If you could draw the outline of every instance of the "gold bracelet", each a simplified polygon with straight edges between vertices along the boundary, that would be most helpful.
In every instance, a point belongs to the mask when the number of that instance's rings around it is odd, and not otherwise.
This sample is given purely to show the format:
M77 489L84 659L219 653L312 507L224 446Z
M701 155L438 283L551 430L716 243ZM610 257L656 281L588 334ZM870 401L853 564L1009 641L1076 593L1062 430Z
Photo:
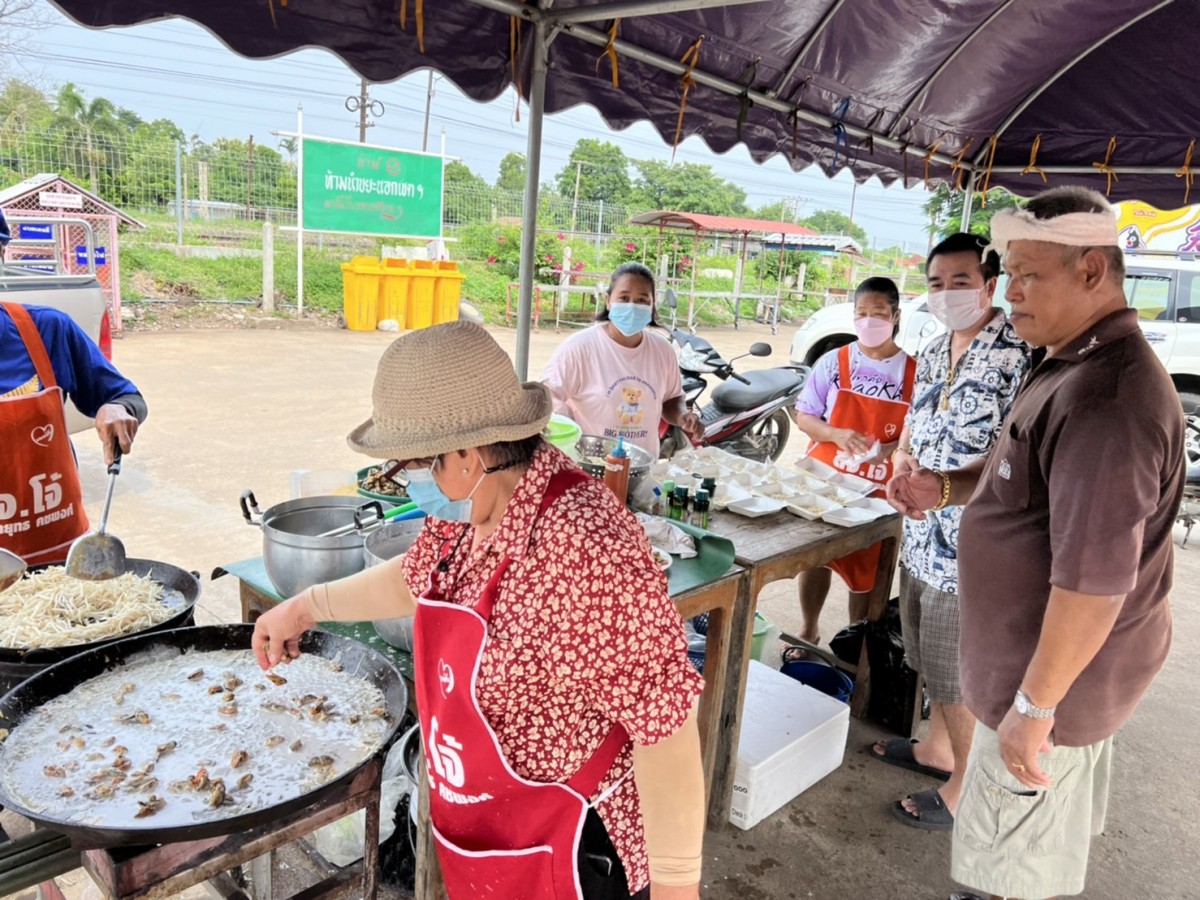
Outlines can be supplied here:
M931 509L934 511L944 510L949 503L951 494L951 479L949 473L944 471L934 471L942 480L942 491L940 501Z

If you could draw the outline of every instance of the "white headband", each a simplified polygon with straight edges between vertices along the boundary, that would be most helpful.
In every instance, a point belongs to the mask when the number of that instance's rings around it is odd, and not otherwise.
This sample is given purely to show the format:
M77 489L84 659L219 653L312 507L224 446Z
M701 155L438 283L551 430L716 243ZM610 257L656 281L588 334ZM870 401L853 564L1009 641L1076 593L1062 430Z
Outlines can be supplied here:
M1010 242L1024 240L1085 247L1120 247L1116 214L1112 211L1069 213L1042 220L1026 210L1006 209L996 214L990 221L991 242L983 253L983 259L991 249L1003 256Z

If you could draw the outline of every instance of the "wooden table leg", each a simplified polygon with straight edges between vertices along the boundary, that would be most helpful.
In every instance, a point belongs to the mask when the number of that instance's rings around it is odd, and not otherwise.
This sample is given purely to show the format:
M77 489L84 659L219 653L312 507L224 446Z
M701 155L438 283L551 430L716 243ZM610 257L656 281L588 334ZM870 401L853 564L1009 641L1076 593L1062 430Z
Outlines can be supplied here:
M714 762L709 805L708 828L719 828L727 823L732 796L745 685L747 679L751 647L755 601L758 586L751 577L743 577L739 583L737 594L730 617L730 626L728 631L729 651L724 684L719 698L720 720L717 744L712 754Z
M416 900L445 900L445 890L436 849L429 812L430 807L428 778L422 766L422 770L419 791L420 802L417 823L417 839L415 867L414 892Z

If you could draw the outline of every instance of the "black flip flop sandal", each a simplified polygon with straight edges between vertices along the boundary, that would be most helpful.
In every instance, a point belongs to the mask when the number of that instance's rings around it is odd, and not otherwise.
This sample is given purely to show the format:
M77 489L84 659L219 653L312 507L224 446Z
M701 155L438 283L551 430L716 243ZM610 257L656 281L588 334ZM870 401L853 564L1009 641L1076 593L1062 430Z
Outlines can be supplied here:
M914 801L917 807L917 814L910 813L903 805L902 801L897 801L890 806L893 817L908 826L924 830L937 831L948 831L953 829L954 817L946 807L935 788L911 793L907 799Z
M884 763L920 773L946 782L952 774L947 771L919 763L915 758L913 751L913 746L917 741L901 738L893 738L886 742L883 755L875 752L875 742L868 744L866 748L868 756Z

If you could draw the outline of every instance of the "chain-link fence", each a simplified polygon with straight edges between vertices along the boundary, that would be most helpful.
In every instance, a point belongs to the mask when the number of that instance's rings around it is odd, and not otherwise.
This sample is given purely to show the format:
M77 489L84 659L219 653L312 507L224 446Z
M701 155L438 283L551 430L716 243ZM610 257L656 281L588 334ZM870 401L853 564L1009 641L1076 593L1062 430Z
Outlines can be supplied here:
M298 172L291 139L274 146L247 139L222 138L210 143L180 140L172 124L91 131L77 122L67 130L26 128L10 122L0 129L0 190L38 173L57 173L140 220L147 227L122 243L149 251L208 257L255 257L261 253L264 221L282 227L276 234L277 278L287 278L282 254L294 253ZM732 298L739 246L736 239L694 236L629 225L642 207L581 199L546 191L539 198L536 280L545 285L594 285L622 261L637 260L647 264L682 297L697 298L699 307L724 308ZM452 258L489 265L476 267L473 287L502 305L507 285L516 279L524 192L495 188L455 167L444 187L443 228ZM799 254L790 254L783 269L774 251L751 247L741 292L746 316L762 315L762 305L779 295L792 316L834 300L856 275L891 274L892 261L877 260L877 265L809 254L808 278L798 285ZM360 254L410 253L421 242L305 232L305 249L329 260L330 278L337 277L334 261ZM157 284L133 288L151 296L166 290ZM333 298L338 290L331 284L327 293Z

